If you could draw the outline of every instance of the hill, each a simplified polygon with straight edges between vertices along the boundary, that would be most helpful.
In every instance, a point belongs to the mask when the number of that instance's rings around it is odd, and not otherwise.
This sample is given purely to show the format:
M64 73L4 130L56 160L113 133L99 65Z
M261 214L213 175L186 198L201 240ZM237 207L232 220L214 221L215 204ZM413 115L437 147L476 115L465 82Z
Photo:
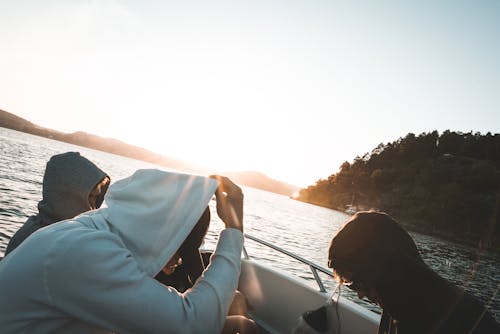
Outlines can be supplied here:
M252 171L236 172L225 172L221 173L234 180L238 180L240 183L251 187L281 194L288 196L293 196L300 188L296 186L279 181L273 179L261 173Z
M27 133L94 149L152 163L160 165L169 168L186 172L203 174L216 173L227 175L236 183L284 195L290 196L300 188L272 179L261 173L255 172L232 172L222 173L211 170L207 167L165 156L159 154L112 138L105 138L84 132L66 133L39 126L4 110L0 110L0 127L3 127Z
M359 210L374 209L387 212L411 230L484 247L500 248L500 134L461 133L447 130L440 135L437 131L415 135L411 133L391 143L381 144L361 157L356 157L352 163L345 162L340 166L340 171L300 191L297 199L319 205L339 210L353 207Z

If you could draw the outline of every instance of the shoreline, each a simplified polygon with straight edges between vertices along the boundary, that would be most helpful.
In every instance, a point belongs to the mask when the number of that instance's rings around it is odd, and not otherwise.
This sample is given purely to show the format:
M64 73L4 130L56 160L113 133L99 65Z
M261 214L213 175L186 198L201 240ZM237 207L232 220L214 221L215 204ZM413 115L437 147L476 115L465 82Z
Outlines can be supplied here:
M442 231L429 231L429 229L423 228L418 225L407 222L408 221L401 220L400 222L402 226L410 232L414 232L420 234L437 238L447 242L452 242L460 245L474 248L478 251L483 252L488 251L496 253L500 253L500 245L495 245L492 241L490 245L482 245L481 240L473 239L475 240L470 239L454 234L450 232Z
M414 220L410 218L397 218L393 216L406 230L428 236L438 238L447 242L452 242L464 246L475 248L479 251L483 252L486 251L492 252L500 254L500 245L497 241L496 245L494 240L489 241L489 245L480 245L480 238L479 234L472 236L472 238L467 238L448 231L432 231L420 224L418 220ZM351 217L354 213L347 212L342 209L329 207L325 205L321 205L317 203L305 201L298 198L291 198L293 199L302 202L334 210L345 214Z

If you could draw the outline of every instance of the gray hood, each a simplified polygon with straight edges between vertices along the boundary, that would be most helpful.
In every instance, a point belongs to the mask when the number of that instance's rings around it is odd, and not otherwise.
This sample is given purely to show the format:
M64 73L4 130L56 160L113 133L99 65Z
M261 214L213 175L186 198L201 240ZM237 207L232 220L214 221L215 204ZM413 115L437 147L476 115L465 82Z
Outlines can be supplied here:
M90 193L96 184L100 182L107 174L90 161L82 156L77 152L69 152L53 156L47 163L43 180L43 198L38 204L39 215L45 225L62 220L68 219L87 211L91 209L88 199ZM107 189L103 189L104 194Z
M100 209L96 214L102 213L108 224L111 232L120 237L126 247L130 251L141 268L151 277L155 276L166 264L179 248L194 227L206 208L218 185L216 180L205 177L149 169L139 170L129 177L118 181L111 185L106 197L107 208Z

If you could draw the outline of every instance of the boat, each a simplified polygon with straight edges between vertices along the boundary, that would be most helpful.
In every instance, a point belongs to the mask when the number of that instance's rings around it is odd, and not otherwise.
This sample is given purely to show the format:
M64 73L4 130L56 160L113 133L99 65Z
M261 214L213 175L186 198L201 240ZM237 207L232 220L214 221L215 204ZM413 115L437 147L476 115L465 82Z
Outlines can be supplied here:
M330 329L329 333L349 334L370 333L377 334L380 319L379 315L343 297L332 299L332 292L327 291L321 278L318 273L320 272L329 276L333 279L332 271L268 242L245 233L245 242L252 241L273 249L307 265L311 271L317 284L317 288L311 287L306 280L261 263L251 258L244 246L239 284L239 289L246 297L249 310L249 315L260 327L263 333L270 334L291 333L303 313L320 307L328 303L333 306L327 308L327 317Z
M357 206L354 203L355 198L355 194L353 193L351 201L351 203L346 205L345 208L344 212L349 215L354 215L358 210Z

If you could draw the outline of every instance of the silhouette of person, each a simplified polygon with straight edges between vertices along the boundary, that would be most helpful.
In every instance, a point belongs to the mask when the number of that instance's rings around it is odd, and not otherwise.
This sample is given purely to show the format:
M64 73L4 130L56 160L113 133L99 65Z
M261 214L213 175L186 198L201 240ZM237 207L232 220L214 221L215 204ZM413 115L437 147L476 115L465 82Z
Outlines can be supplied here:
M455 334L466 333L500 333L500 326L482 303L462 289L457 287L440 276L423 261L411 236L389 215L379 212L357 212L332 239L329 248L329 267L333 269L338 280L358 293L359 298L366 297L383 308L383 315L379 333L396 333L400 334L413 333L451 333Z
M210 223L210 209L207 207L191 232L179 249L162 270L154 278L165 285L173 287L180 292L184 292L193 286L196 281L202 274L205 268L205 264L209 261L207 254L200 254L200 248L208 231ZM242 334L259 333L259 329L255 322L249 318L247 313L248 309L245 297L240 291L236 290L222 332L223 334L238 333Z
M3 333L33 332L38 333L98 333L107 332L130 333L221 333L237 285L240 271L243 240L243 195L240 188L226 178L217 176L211 178L154 170L138 170L134 174L111 185L106 196L106 207L90 211L71 219L51 225L36 232L19 247L0 262L0 327ZM191 288L181 293L158 282L154 278L175 255L203 213L215 192L217 213L225 225L207 268Z
M62 154L52 156L46 165L43 180L42 199L38 204L38 214L30 217L24 224L13 236L10 240L5 253L7 255L20 245L26 238L39 229L45 227L62 220L68 219L90 210L99 208L102 203L110 182L109 176L92 162L79 154L78 152L67 152Z

